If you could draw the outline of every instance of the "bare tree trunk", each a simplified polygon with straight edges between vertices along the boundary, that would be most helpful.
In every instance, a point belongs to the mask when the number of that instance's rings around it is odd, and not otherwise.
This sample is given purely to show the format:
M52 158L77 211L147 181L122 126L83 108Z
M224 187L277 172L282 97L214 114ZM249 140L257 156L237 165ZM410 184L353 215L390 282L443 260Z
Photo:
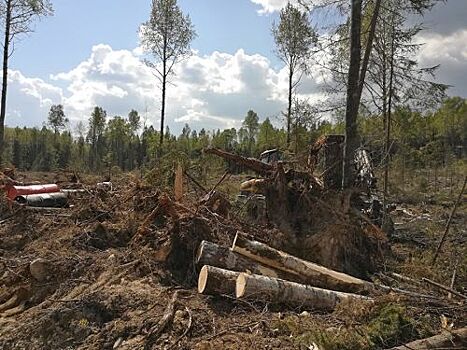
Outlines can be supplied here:
M0 119L0 166L2 165L3 161L4 150L5 144L4 140L5 128L6 106L7 98L8 72L9 47L10 43L11 16L11 0L7 0L6 7L6 11L5 32L3 50L3 68L2 91L1 96Z
M348 188L353 186L355 177L354 162L354 156L359 144L359 139L357 125L357 118L359 103L359 83L361 55L361 26L362 0L352 0L351 21L350 56L350 62L348 78L347 95L347 103L345 119L346 126L345 131L346 139L344 151L343 174L343 189Z
M419 340L403 345L389 349L390 350L407 350L412 349L412 350L445 349L465 349L465 346L467 346L467 327L451 331L444 331L443 333L436 335L432 337Z
M391 31L391 43L390 70L389 87L388 106L386 122L385 150L384 177L383 202L383 227L385 227L387 222L387 201L388 191L389 171L390 149L391 122L392 110L392 104L394 73L394 63L395 47L394 26L392 26Z
M164 137L164 129L165 113L166 93L167 74L166 73L166 65L167 63L165 58L163 61L163 66L162 87L162 100L161 105L162 103L161 110L161 118L160 139L160 146L161 150L160 150L162 153L162 149Z
M289 79L288 102L287 123L287 148L288 148L290 144L291 134L290 136L291 130L291 124L292 104L292 99L293 79L293 65L291 61L289 69Z
M298 143L299 139L298 141L299 135L298 125L298 121L296 118L295 125L295 155L298 155ZM297 119L297 116L296 117Z
M276 304L285 304L294 307L300 307L331 311L340 303L344 301L354 302L363 301L373 302L371 299L360 295L329 290L264 276L244 273L240 273L236 281L235 289L237 298L242 299L259 300L263 302L270 302Z
M232 271L245 272L283 279L299 283L304 283L306 280L295 274L282 271L261 264L256 261L247 258L240 254L234 252L229 248L220 246L214 243L206 241L202 241L198 249L196 260L196 264L200 267L207 265Z
M358 97L358 101L360 102L364 84L366 74L373 45L374 40L376 31L376 27L380 11L381 4L381 0L376 0L375 6L370 25L366 47L364 57L362 63L360 72L358 92L359 96Z
M332 270L325 267L299 258L273 248L263 243L248 239L244 234L237 232L232 248L233 251L259 263L270 267L276 270L284 271L289 274L295 275L305 283L322 288L326 288L338 291L349 292L366 292L374 289L374 284L349 275L344 273Z

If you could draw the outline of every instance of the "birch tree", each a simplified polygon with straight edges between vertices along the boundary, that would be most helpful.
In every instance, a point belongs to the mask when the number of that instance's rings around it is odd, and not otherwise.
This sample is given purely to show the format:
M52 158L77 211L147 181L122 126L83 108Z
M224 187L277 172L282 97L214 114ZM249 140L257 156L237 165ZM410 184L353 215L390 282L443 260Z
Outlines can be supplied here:
M177 0L153 0L150 15L150 19L141 26L142 47L153 57L153 61L146 60L146 64L150 67L154 69L156 76L161 84L161 91L162 95L161 106L160 147L162 147L164 136L164 131L166 108L166 96L167 84L176 64L191 54L190 45L196 34L189 15L184 15L177 3Z
M276 47L276 56L285 63L288 69L288 106L286 115L287 127L287 146L290 146L291 134L291 125L293 98L293 92L295 88L299 83L303 73L306 69L316 43L316 34L312 26L309 16L292 5L289 2L280 13L280 20L278 24L274 24L272 31Z

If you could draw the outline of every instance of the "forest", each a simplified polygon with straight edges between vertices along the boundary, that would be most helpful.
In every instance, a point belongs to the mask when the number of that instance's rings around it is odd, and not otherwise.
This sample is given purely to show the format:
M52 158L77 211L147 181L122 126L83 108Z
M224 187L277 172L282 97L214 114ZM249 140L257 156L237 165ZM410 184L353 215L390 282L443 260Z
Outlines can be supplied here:
M426 35L430 17L449 6L453 28L463 7L455 0L196 0L155 0L125 4L121 14L112 0L94 1L92 14L84 0L65 5L47 0L0 0L3 60L0 113L0 349L81 349L156 350L190 349L391 350L467 349L467 99L458 78L445 72L461 76L467 41L457 40L442 31ZM62 16L59 28L65 32L78 16L90 28L79 27L80 40L110 27L114 37L124 35L105 21L114 16L131 17L133 11L145 9L145 22L131 24L137 48L116 51L109 45L93 45L91 57L66 73L31 79L11 67L23 52L19 42L33 40L37 24ZM234 56L226 52L236 37L263 53L248 54L242 46ZM216 35L227 47L210 47L213 53L200 53ZM25 115L31 96L40 102L31 115ZM236 14L249 34L230 26ZM53 66L60 66L65 57L46 56ZM96 24L90 19L101 10L107 15ZM153 99L149 108L141 109L141 97ZM60 52L70 56L79 39ZM452 63L445 71L437 59ZM113 54L118 60L106 61L102 57ZM52 97L41 94L42 89L53 91ZM39 124L17 122L38 119ZM263 57L265 46L272 54Z
M22 171L50 171L66 169L103 173L114 167L122 171L130 171L143 168L148 169L157 165L158 156L162 154L169 158L182 159L188 163L198 164L204 156L202 150L209 146L218 147L246 157L258 157L263 151L276 148L286 150L286 129L273 126L268 117L262 122L254 111L247 112L240 129L214 130L192 130L187 123L180 135L173 135L167 126L162 148L160 148L160 133L152 127L142 126L138 111L130 111L127 117L116 116L109 118L103 108L97 106L88 120L88 125L77 128L76 135L67 130L62 106L52 106L48 120L42 128L6 128L6 161ZM390 156L396 161L403 161L408 169L444 167L465 159L467 146L467 100L459 97L452 97L446 99L438 109L424 112L414 111L409 107L400 107L393 113L393 143ZM290 156L306 156L306 149L323 134L343 134L345 124L336 117L336 121L318 120L311 115L306 115L306 111L298 117L300 124L293 123L291 133ZM359 130L362 137L362 145L370 151L376 164L380 163L384 150L384 137L383 118L378 114L359 119Z

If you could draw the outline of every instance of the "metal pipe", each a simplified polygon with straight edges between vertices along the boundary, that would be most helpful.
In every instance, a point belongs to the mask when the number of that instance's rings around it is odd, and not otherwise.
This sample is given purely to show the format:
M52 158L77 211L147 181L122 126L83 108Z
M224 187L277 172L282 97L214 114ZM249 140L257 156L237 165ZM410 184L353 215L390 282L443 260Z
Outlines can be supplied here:
M60 208L68 206L68 199L66 194L61 192L57 192L55 193L46 193L18 196L14 199L19 203L33 207L39 207Z

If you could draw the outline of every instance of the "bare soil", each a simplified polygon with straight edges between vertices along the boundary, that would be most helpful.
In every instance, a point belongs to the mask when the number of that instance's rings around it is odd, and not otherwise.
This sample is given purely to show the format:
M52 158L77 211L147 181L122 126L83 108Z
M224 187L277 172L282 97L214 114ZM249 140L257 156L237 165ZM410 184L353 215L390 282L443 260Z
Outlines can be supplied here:
M114 183L115 190L109 193L95 191L96 176L83 179L87 192L71 200L72 208L50 212L32 212L15 206L11 211L3 202L0 218L15 214L0 223L0 349L143 349L161 318L174 292L178 290L179 296L173 323L163 331L151 348L161 349L309 349L314 344L323 349L339 349L346 342L349 349L379 349L440 331L441 327L464 327L467 319L466 305L427 285L416 287L389 277L392 270L416 279L427 277L449 285L453 268L457 266L456 289L465 294L467 289L465 224L467 216L465 200L459 209L452 232L436 266L432 269L428 264L450 207L444 204L416 205L399 204L394 214L397 230L391 241L391 251L385 252L377 269L384 273L371 276L388 284L434 295L437 302L404 297L398 294L376 295L376 306L359 308L354 305L343 305L332 314L320 314L310 310L287 310L275 305L255 304L223 297L202 296L196 293L197 268L194 264L195 251L202 240L209 240L229 247L237 230L247 232L257 239L279 248L290 247L291 237L272 226L262 227L249 224L237 217L225 218L195 203L196 194L190 193L180 208L160 214L145 227L145 221L158 205L163 194L134 177L126 177ZM289 249L312 260L313 252L329 252L330 257L314 259L318 263L328 262L338 256L333 268L345 271L346 247L363 246L361 240L372 239L371 232L354 234L336 213L317 205L315 231L334 231L333 238L326 241L315 235L301 241L304 251ZM403 308L393 313L407 317L407 324L416 325L427 332L400 332L399 328L385 338L385 343L373 341L361 344L350 335L379 329L375 322L388 304ZM39 258L46 262L42 278L32 277L29 264ZM53 174L26 174L29 180L54 181ZM361 264L371 264L364 259L368 252L360 252ZM350 242L354 239L360 240L355 246ZM330 341L330 334L334 334L334 343Z

